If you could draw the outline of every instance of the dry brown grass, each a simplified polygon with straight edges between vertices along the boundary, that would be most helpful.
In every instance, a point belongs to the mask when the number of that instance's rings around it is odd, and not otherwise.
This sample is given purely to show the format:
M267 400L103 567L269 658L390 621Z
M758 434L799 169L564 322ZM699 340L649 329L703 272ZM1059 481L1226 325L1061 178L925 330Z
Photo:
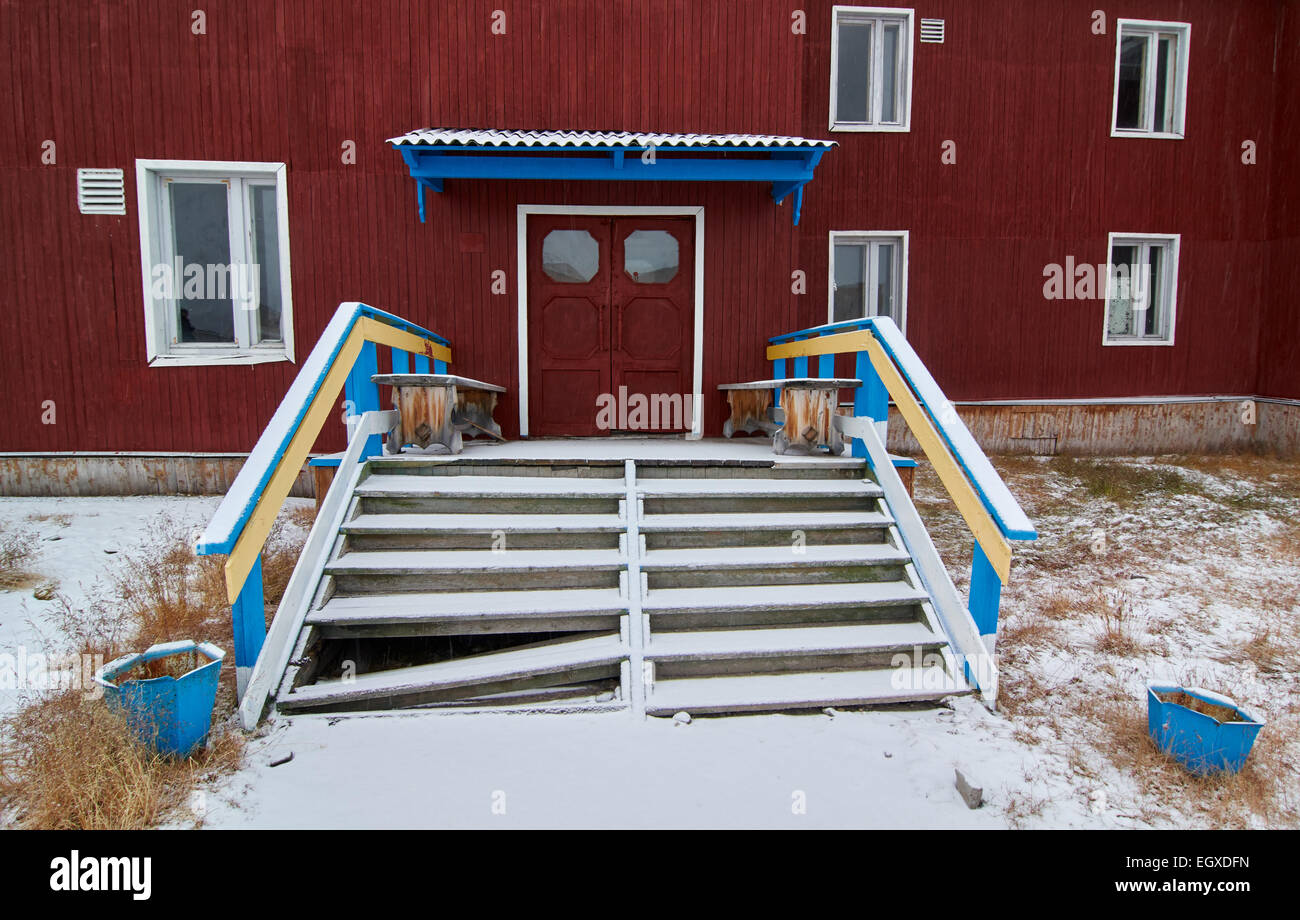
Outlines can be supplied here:
M1038 793L1031 788L1027 787L1022 790L1009 793L1003 807L1003 813L1012 829L1024 829L1028 824L1030 819L1040 817L1051 799L1048 795ZM1032 782L1032 778L1026 775L1025 779Z
M0 746L0 799L13 809L15 823L22 828L57 829L145 829L177 816L192 789L200 782L237 768L242 758L243 737L236 729L215 728L205 748L193 757L179 760L160 756L133 738L121 713L79 690L67 690L29 705L19 717L9 719Z
M33 532L22 530L10 530L0 525L0 589L12 589L26 587L38 581L40 576L28 569L40 554L39 536Z
M1039 614L1046 619L1058 621L1067 620L1074 616L1077 604L1073 597L1062 591L1055 591L1043 597L1039 603L1038 608Z
M1261 617L1254 625L1249 635L1241 643L1234 661L1249 660L1261 672L1272 674L1294 669L1298 644L1293 622L1289 626L1283 618L1276 617Z
M1095 626L1097 633L1096 646L1099 651L1115 655L1126 656L1137 654L1143 650L1143 642L1136 633L1138 627L1131 599L1125 591L1106 591L1098 588L1092 594L1086 609L1096 617Z
M187 759L162 758L132 738L123 718L100 700L75 689L40 698L0 724L0 803L25 828L145 828L178 816L178 810L198 783L237 768L243 757L243 734L224 724L235 707L234 666L223 667L214 713L214 727L206 748ZM106 661L157 643L189 639L208 641L230 651L233 637L223 571L224 557L199 557L192 552L193 535L174 523L161 522L147 544L123 556L105 594L78 605L58 594L49 617L68 639L69 651ZM298 532L284 520L295 514L301 528L302 508L277 521L263 557L268 612L279 599L302 547Z
M1029 650L1053 646L1059 643L1061 633L1058 625L1037 612L1030 613L1010 619L999 628L998 642L999 648L1005 654L1008 648L1029 649Z
M1286 750L1286 738L1298 728L1293 719L1271 723L1262 728L1244 768L1237 774L1222 773L1203 776L1193 774L1159 749L1149 735L1145 709L1132 699L1109 699L1090 705L1089 715L1103 730L1096 746L1116 767L1133 780L1144 796L1158 809L1156 813L1168 818L1172 809L1215 828L1247 828L1254 818L1273 827L1300 821L1296 800L1297 773Z
M1289 562L1300 566L1300 521L1292 520L1285 523L1273 534L1262 541L1262 548L1265 553L1280 561Z

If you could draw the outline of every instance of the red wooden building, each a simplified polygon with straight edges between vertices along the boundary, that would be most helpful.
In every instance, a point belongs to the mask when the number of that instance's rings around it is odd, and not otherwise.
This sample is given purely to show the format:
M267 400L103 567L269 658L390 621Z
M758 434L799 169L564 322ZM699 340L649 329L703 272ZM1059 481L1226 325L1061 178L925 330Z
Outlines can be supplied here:
M13 454L237 454L250 448L340 301L362 300L432 329L452 342L457 372L507 386L498 415L507 435L595 434L590 394L628 389L696 395L703 409L699 434L718 436L724 415L716 384L769 375L763 349L770 336L858 315L890 314L989 449L1138 450L1300 445L1300 207L1294 185L1300 137L1300 2L1149 0L1105 7L1073 0L948 0L894 7L732 0L489 2L218 0L200 9L166 0L41 0L0 6L5 43L0 171L6 443ZM529 159L527 139L511 131L655 132L661 139L545 140L547 152L578 164L573 171L418 182L398 140ZM644 165L650 147L667 163L705 147L725 179L590 181L591 158ZM778 181L737 181L760 157L736 135L763 136L770 162L818 154L812 179L777 205ZM31 491L32 458L8 457L3 489ZM1146 280L1131 291L1106 282L1121 264ZM186 274L193 263L230 267L224 279ZM339 449L343 426L333 426L318 448ZM407 136L431 125L468 134Z

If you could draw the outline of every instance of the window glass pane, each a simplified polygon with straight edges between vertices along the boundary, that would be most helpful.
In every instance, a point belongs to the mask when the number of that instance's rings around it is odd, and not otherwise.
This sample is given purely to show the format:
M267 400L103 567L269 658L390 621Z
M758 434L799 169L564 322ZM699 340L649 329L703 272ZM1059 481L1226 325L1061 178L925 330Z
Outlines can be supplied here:
M235 341L232 308L232 293L229 282L230 240L226 184L171 181L168 185L168 202L171 212L173 254L183 265L181 277L174 280L177 308L177 336L180 342L231 343Z
M870 121L869 113L872 31L872 23L845 22L839 25L838 39L836 121L861 123Z
M1127 244L1117 244L1112 247L1111 258L1111 281L1109 288L1107 331L1110 336L1125 336L1135 334L1134 321L1134 303L1135 285L1133 272L1136 265L1138 247Z
M1140 279L1141 304L1145 309L1139 323L1143 336L1163 336L1162 300L1163 296L1162 283L1163 247L1159 245L1149 245L1147 265L1148 273Z
M1164 132L1173 132L1173 87L1175 40L1172 36L1163 36L1158 40L1155 73L1154 130Z
M252 305L258 310L257 323L259 341L282 341L281 326L282 301L276 191L272 185L254 185L249 188L249 215L252 246L252 261L250 283L255 290Z
M665 231L651 231L637 230L628 235L624 242L624 270L635 282L644 284L665 283L676 277L679 264L679 248L677 238Z
M865 246L858 244L837 245L834 248L833 282L834 288L833 311L834 321L839 321L862 318L866 315L864 270L865 264Z
M1124 129L1145 129L1145 95L1143 83L1148 41L1146 35L1122 36L1120 46L1120 61L1117 91L1116 127Z
M542 250L542 265L544 273L554 281L565 283L586 283L596 275L599 267L599 243L587 231L563 230L553 230L544 238Z
M881 243L876 246L877 254L876 258L877 268L875 282L876 291L875 306L875 316L888 316L897 322L899 318L895 310L896 299L895 294L895 269L896 246L892 243Z
M897 95L899 60L899 46L900 26L896 24L884 25L882 36L883 40L882 63L882 107L880 120L885 123L897 123L899 119L897 114L898 104Z

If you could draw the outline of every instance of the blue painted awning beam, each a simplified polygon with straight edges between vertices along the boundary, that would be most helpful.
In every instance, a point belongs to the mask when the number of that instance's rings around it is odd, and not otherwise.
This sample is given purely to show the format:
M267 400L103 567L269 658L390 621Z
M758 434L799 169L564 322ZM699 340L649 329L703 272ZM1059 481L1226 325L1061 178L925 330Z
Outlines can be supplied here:
M805 185L810 181L826 148L754 147L662 147L654 149L652 158L643 155L652 148L641 146L600 147L544 146L517 148L395 144L417 184L417 200L421 222L426 221L425 189L441 193L445 179L567 180L572 181L730 181L771 183L773 200L780 205L789 197L793 200L793 223L798 225Z

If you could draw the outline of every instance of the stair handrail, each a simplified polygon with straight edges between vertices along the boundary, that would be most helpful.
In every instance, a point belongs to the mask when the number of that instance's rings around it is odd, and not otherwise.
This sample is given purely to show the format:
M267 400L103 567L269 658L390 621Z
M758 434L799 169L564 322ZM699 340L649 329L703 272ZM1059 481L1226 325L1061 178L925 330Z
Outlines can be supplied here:
M818 357L817 377L833 377L835 354L856 354L855 375L863 384L855 393L853 418L885 424L891 397L975 537L968 608L990 653L994 650L1001 590L1010 577L1011 541L1035 540L1038 532L928 370L890 317L873 317L813 327L770 337L766 356L774 365L773 379L809 376L809 357ZM854 456L868 457L866 446L858 435L852 444ZM794 365L787 375L787 360Z
M373 436L389 430L397 423L398 413L394 410L365 412L358 419L330 486L322 502L281 600L279 610L271 625L240 700L240 719L245 730L252 731L257 725L276 682L288 666L295 639L299 635L312 602L315 588L331 555L331 550L349 509L349 499L356 487L364 467L366 441Z
M341 391L346 395L346 415L351 418L379 409L378 387L369 379L378 372L377 345L391 348L394 373L407 372L414 356L416 371L444 373L452 355L447 339L398 316L360 302L341 302L195 545L197 555L228 554L224 569L228 599L231 603L238 691L241 697L265 636L261 554L271 529L327 419L336 408ZM378 435L370 435L363 455L370 456L380 451Z

